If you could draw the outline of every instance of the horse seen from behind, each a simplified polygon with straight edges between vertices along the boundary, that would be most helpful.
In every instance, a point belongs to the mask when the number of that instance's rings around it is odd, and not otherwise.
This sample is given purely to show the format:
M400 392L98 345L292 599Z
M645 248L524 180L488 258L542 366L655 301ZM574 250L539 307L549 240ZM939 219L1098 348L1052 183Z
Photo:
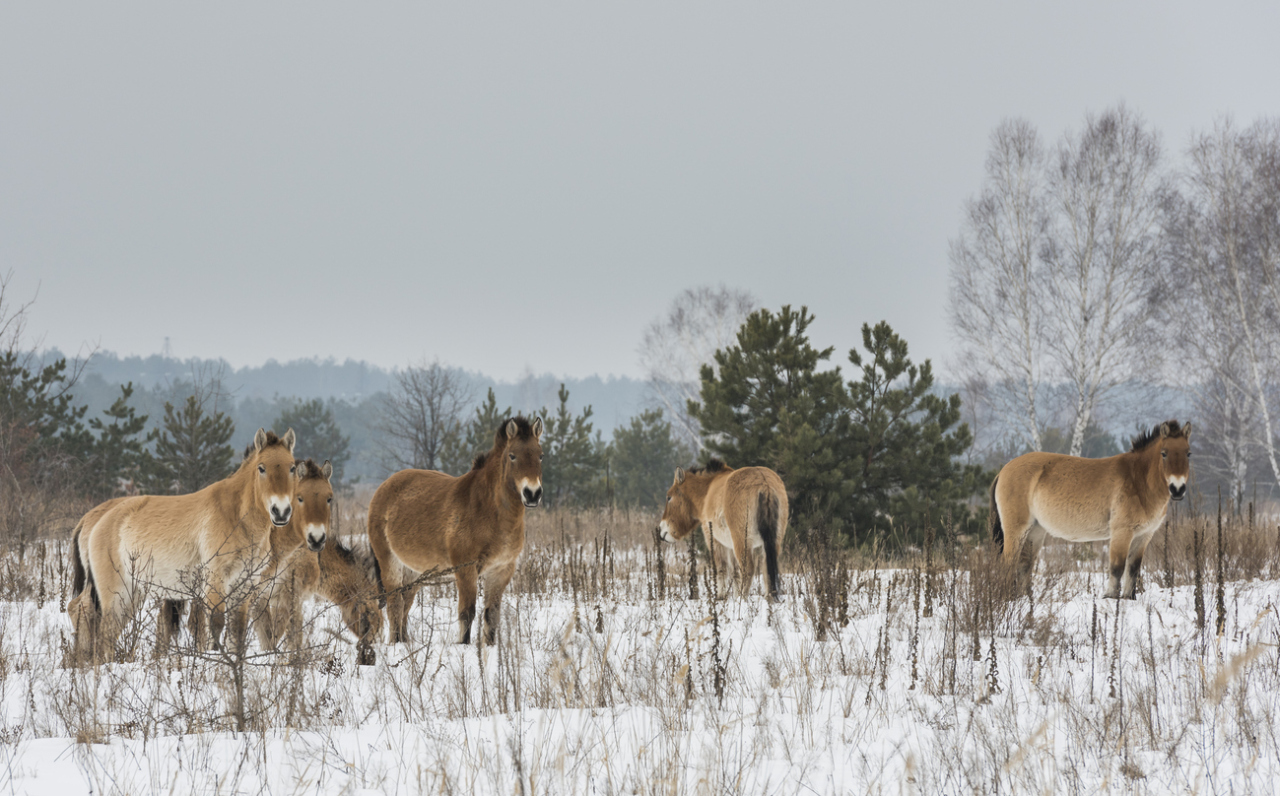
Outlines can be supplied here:
M525 540L524 517L526 507L538 507L543 496L540 440L544 426L540 417L531 422L520 416L504 421L496 431L491 450L476 457L470 471L458 478L438 471L411 469L392 474L374 493L368 513L368 537L376 559L379 586L385 597L390 643L408 642L407 618L420 584L418 574L433 570L453 568L458 594L458 643L469 644L476 603L478 579L484 582L483 640L486 645L495 641L502 595L512 577Z
M1134 599L1144 551L1165 517L1169 501L1185 498L1190 470L1190 426L1171 419L1134 439L1128 452L1107 458L1093 459L1036 451L1014 458L1001 469L991 486L989 523L992 539L1007 566L1014 566L1020 583L1027 585L1046 534L1076 542L1110 540L1110 579L1104 597Z
M697 526L702 525L705 540L717 566L719 586L722 595L727 592L735 568L740 571L740 591L743 596L748 595L761 557L766 571L769 600L778 601L781 582L778 559L788 524L789 506L785 486L775 471L764 467L732 468L714 458L704 467L685 470L677 467L673 483L667 493L666 504L659 526L661 538L667 541L684 540Z

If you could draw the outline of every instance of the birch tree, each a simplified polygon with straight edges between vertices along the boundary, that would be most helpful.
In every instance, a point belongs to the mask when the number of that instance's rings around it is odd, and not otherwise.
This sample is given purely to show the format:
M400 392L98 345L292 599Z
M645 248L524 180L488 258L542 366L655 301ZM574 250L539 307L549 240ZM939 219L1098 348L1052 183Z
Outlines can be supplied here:
M1046 155L1035 128L1024 120L1006 120L992 133L983 188L978 196L966 202L961 235L950 246L951 278L950 311L952 325L961 343L961 365L991 398L999 413L1013 422L1025 444L1033 450L1041 450L1043 421L1038 403L1044 374L1042 327L1046 297L1038 259L1048 224L1048 205L1044 175Z
M700 400L701 379L700 371L705 364L716 370L714 354L734 344L738 330L758 304L749 292L721 286L703 286L686 289L672 303L666 314L654 320L646 330L639 351L640 361L655 397L664 410L679 438L697 452L701 446L699 423L689 412L689 402Z
M1043 254L1047 305L1046 347L1057 371L1070 389L1072 422L1069 455L1081 456L1086 433L1100 402L1119 385L1144 373L1160 348L1145 345L1151 331L1150 297L1160 250L1161 199L1167 189L1159 137L1135 113L1122 106L1088 117L1079 135L1067 135L1059 145L1048 177L1052 220Z
M1280 331L1280 203L1280 134L1275 121L1261 122L1242 132L1229 121L1222 121L1210 132L1196 136L1189 152L1189 163L1171 231L1178 249L1166 280L1187 279L1200 295L1199 314L1189 317L1190 324L1179 329L1181 349L1195 352L1198 346L1210 348L1204 359L1212 374L1208 383L1221 382L1224 399L1234 402L1223 413L1233 420L1238 437L1231 447L1244 457L1244 436L1265 456L1275 480L1280 485L1280 465L1275 436L1276 406L1273 398ZM1243 479L1241 462L1231 461L1237 480Z

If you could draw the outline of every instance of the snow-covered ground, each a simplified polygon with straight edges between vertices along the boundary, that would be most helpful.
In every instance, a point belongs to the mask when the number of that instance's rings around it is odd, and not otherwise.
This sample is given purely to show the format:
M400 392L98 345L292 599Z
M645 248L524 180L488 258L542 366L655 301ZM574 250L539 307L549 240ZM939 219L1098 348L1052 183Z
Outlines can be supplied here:
M809 577L789 575L783 604L770 607L761 598L689 599L686 579L671 561L665 598L651 600L640 563L625 566L620 588L578 588L551 569L573 565L572 557L547 555L530 566L548 570L543 588L515 589L504 601L502 644L484 650L452 644L455 607L450 587L423 591L409 622L416 644L378 647L378 665L359 668L335 608L311 604L314 662L292 667L286 655L254 657L244 672L249 731L234 732L232 672L227 665L181 653L100 667L60 668L69 622L56 600L0 603L0 793L449 793L483 794L663 793L1273 793L1280 789L1280 745L1274 728L1280 708L1280 583L1269 579L1225 583L1225 630L1216 635L1213 584L1206 585L1207 631L1197 633L1193 587L1159 588L1153 581L1135 603L1101 600L1103 578L1096 562L1039 579L1035 604L985 601L963 570L938 572L930 585L913 570L854 571L848 582L848 623L817 642Z

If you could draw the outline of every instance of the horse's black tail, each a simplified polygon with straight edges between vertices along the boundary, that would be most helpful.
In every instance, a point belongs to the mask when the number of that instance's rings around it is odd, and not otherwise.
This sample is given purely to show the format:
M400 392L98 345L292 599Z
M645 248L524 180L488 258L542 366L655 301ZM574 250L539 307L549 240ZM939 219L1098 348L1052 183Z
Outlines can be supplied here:
M378 593L378 601L380 609L385 609L387 604L386 591L384 584L380 565L376 553L371 555L373 563L373 569L376 581Z
M83 521L75 526L73 534L71 548L71 554L73 570L72 598L78 596L84 589L88 578L88 574L80 556L79 545L79 539L83 525Z
M758 495L757 518L757 529L763 543L768 579L769 598L775 601L779 600L780 576L778 558L780 552L778 548L779 498L771 492L761 491Z
M1004 534L999 513L996 495L996 489L999 478L998 474L990 486L990 502L988 524L990 534L998 554L1002 554L1004 550Z
M171 600L167 599L162 602L161 610L162 614L162 621L167 623L171 632L176 633L180 631L182 615L185 610L185 601L181 600Z

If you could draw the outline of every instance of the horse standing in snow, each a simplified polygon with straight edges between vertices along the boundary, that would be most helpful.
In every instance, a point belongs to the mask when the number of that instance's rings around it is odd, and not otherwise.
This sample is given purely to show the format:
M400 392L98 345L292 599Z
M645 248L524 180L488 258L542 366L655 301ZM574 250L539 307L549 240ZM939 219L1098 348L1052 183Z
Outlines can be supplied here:
M741 575L741 595L748 595L761 556L766 570L769 599L777 601L780 588L779 555L788 524L789 507L785 486L775 471L764 467L731 468L713 457L704 468L676 469L673 483L668 491L665 509L659 526L661 537L668 541L684 539L701 523L708 549L716 559L720 592L726 594L736 565Z
M1134 439L1129 452L1098 460L1043 452L1032 452L1013 459L1000 470L990 489L990 533L1007 566L1016 566L1020 582L1027 584L1046 534L1076 542L1110 540L1110 580L1103 597L1134 599L1145 548L1164 520L1169 501L1185 498L1190 470L1190 423L1181 425L1173 419Z

